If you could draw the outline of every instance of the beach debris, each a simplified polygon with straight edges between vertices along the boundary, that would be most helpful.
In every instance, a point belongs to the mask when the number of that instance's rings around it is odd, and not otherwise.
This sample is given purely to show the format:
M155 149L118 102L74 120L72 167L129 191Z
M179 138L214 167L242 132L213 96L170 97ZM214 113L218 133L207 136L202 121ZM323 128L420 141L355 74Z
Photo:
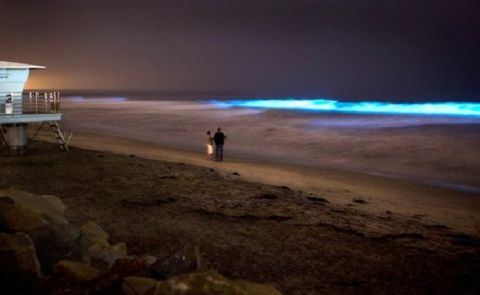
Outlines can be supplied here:
M306 198L308 199L307 200L311 201L316 204L327 203L329 203L329 201L324 198L319 197L315 197L311 196Z
M134 207L153 206L160 206L158 205L168 204L176 201L176 198L174 197L169 196L165 197L161 196L163 197L149 198L148 198L144 200L131 200L123 199L120 201L122 206L127 207Z
M254 196L254 199L265 199L270 200L277 199L277 195L276 195L272 193L264 193L256 196Z
M453 239L452 244L454 245L467 247L471 247L480 248L480 238L474 237L473 236L461 233L456 233L458 234L450 234L449 236Z
M353 197L352 202L359 204L367 204L368 202L360 198L354 198Z
M43 282L43 275L41 270L40 263L37 258L34 244L31 238L24 233L18 233L12 234L0 233L0 275L2 282L6 282L2 286L2 294L28 294L27 290L30 288L38 288Z
M240 176L241 175L237 172L233 172L232 175L236 176Z
M149 294L153 295L168 294L182 294L211 295L215 294L236 295L282 295L273 286L254 283L247 281L240 280L234 281L214 272L196 272L194 273L184 274L172 277L164 281L157 281L153 279L141 277L125 277L122 284L122 291L128 295L144 295Z
M236 217L241 219L252 220L261 220L280 221L285 221L293 219L294 218L290 216L274 215L268 215L264 216L249 214L244 214L242 215L237 216L233 216L231 217Z
M158 176L159 179L176 179L179 177L172 175L161 175L163 176Z
M425 236L419 233L403 233L401 234L388 234L380 236L379 239L386 240L406 240L413 239L424 240L425 238Z
M209 269L209 263L201 256L200 252L199 247L195 245L188 244L176 252L172 255L163 260L159 260L152 265L150 269L154 277L162 279L175 275L197 271L205 271Z
M279 221L285 221L293 219L293 217L287 216L273 215L272 215L265 217L266 220Z
M421 214L416 214L412 216L412 218L417 219L421 219L425 217L425 215Z
M292 189L290 187L286 186L279 186L279 188L280 188L287 191L292 191Z
M244 214L236 215L231 214L228 212L215 211L211 211L207 209L201 208L193 210L193 212L212 217L228 218L237 219L256 221L266 220L275 221L285 221L293 219L294 218L290 216L276 215L277 214L271 215L256 215L248 213Z
M428 229L444 230L448 230L450 228L445 225L439 224L427 224L423 226Z

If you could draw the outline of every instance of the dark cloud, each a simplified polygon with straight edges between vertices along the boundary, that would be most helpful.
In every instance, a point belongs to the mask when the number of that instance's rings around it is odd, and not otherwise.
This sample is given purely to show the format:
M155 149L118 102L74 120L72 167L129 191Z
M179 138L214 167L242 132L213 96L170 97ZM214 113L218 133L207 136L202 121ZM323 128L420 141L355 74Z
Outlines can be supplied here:
M345 0L308 1L304 0L223 0L127 1L59 0L29 1L0 0L0 33L2 40L0 59L30 62L47 65L50 70L35 76L36 84L52 87L94 89L135 89L175 91L205 91L278 96L317 96L416 99L475 99L480 97L480 10L479 1Z

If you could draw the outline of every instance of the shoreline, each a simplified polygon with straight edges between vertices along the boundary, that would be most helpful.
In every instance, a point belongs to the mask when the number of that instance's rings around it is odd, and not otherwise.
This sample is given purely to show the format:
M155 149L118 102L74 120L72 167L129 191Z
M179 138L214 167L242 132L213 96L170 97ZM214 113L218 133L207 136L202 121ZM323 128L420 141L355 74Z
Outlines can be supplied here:
M122 102L101 100L95 103L87 100L80 103L72 102L64 104L64 112L71 129L79 132L126 138L155 144L168 149L203 152L205 126L222 126L229 136L226 153L240 159L250 159L255 162L280 162L286 165L305 166L316 169L370 174L405 179L416 182L425 182L430 185L450 186L455 189L464 188L459 186L468 186L467 191L479 192L480 184L478 176L480 172L479 158L472 148L480 135L475 125L455 124L448 118L380 116L356 116L332 114L311 115L301 112L279 110L231 109L226 110L196 101L181 102L175 101L128 101Z
M76 133L72 140L71 145L79 148L125 155L133 155L147 159L189 164L204 167L213 168L226 175L231 175L235 173L243 180L279 186L286 186L296 190L303 191L327 197L335 204L349 207L353 199L360 198L366 201L361 209L373 214L382 214L386 212L392 212L409 216L419 216L426 221L445 225L455 230L478 235L480 226L480 198L477 192L462 191L408 180L386 176L308 167L268 161L263 161L233 157L228 157L226 162L220 163L204 159L203 153L161 147L157 144L120 137L108 136L86 133ZM37 138L49 142L53 142L53 138L41 133Z

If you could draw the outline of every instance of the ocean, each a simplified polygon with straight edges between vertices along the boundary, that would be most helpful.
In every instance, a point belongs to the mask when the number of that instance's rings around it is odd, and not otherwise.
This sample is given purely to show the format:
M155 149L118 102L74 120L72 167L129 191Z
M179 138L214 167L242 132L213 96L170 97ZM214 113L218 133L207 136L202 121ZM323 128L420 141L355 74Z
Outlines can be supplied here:
M333 169L396 177L469 191L480 192L480 104L475 102L459 103L440 102L410 103L401 103L385 101L339 101L332 99L287 98L283 99L233 98L199 94L155 95L124 94L116 96L70 96L63 99L63 110L66 122L74 132L85 132L124 137L149 142L170 148L204 152L205 131L221 127L228 138L225 146L226 160L230 156L300 165L323 169Z

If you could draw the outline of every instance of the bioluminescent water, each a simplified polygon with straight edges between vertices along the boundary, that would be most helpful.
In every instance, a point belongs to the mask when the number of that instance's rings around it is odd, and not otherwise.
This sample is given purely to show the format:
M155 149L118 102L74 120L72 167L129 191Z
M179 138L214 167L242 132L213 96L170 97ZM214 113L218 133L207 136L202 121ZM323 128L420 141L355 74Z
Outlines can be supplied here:
M212 100L208 102L220 108L231 108L236 107L249 108L272 109L297 110L303 111L324 112L348 113L365 114L388 114L411 115L438 115L461 116L469 116L480 117L480 103L470 102L442 102L408 103L397 103L370 101L348 102L344 102L328 99L251 99L247 100L226 100L224 101Z

